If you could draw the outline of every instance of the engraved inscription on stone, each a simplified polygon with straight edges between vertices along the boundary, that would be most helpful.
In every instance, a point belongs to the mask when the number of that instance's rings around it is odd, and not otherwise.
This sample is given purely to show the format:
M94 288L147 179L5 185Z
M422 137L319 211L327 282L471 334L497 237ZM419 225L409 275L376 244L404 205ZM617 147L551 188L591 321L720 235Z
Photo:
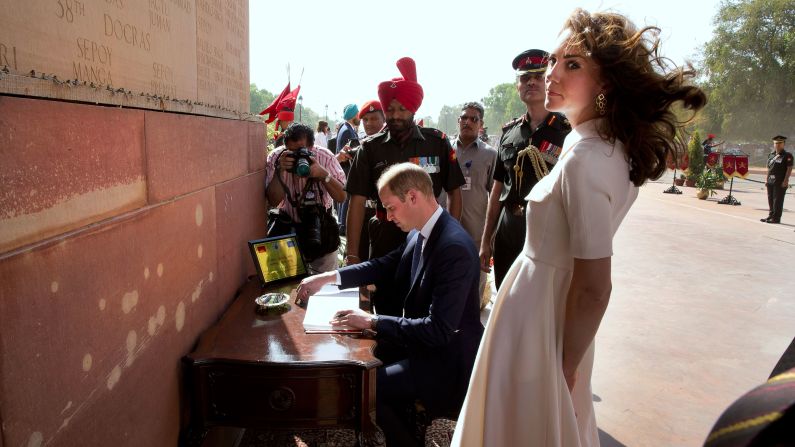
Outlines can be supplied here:
M19 70L18 69L16 54L16 47L12 46L8 46L1 42L0 43L0 66L8 67L15 70Z
M200 101L220 105L233 110L248 110L249 95L248 90L249 77L248 70L248 3L244 0L196 0L197 16L197 80L198 96Z
M98 43L82 37L76 38L77 49L75 58L72 62L74 79L85 80L95 84L114 85L111 72L111 63L112 51L111 47L104 45Z
M22 75L31 72L53 74L62 80L73 79L97 86L109 86L176 99L187 99L248 112L248 0L0 0L0 11L14 12L0 16L0 67L7 67Z

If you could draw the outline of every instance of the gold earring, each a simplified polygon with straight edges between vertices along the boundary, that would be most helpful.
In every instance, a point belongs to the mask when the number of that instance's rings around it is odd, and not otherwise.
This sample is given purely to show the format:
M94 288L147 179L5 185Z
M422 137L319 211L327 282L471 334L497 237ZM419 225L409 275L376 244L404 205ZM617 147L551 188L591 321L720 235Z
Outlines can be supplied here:
M596 97L595 102L595 108L598 114L601 116L605 115L606 111L606 99L605 94L602 92Z

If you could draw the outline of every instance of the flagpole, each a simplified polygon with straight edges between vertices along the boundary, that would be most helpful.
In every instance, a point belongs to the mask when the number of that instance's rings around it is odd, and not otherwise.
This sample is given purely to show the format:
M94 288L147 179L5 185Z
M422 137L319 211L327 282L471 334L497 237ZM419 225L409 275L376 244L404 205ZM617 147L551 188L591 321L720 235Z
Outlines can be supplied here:
M675 165L675 167L673 173L673 178L671 187L670 187L662 192L664 193L669 194L682 194L682 191L675 187L676 172L677 170Z
M733 180L737 171L736 162L735 163L735 168L732 174L730 182L730 187L729 194L725 197L717 202L719 204L727 204L735 206L740 206L741 202L736 199L732 194L733 188ZM744 155L748 156L748 160L751 160L749 155L741 151L737 150L738 153Z

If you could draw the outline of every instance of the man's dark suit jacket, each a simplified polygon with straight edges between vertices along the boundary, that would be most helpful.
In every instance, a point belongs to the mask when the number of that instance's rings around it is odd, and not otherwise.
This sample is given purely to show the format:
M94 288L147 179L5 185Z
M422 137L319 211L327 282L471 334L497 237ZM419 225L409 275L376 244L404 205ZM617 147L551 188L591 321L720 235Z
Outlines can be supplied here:
M394 278L395 296L405 297L403 305L404 317L379 316L377 324L377 339L389 341L405 347L412 379L418 392L418 396L429 410L436 414L457 416L464 399L483 330L480 320L479 295L479 259L471 237L449 213L443 211L433 228L424 248L422 259L414 279L410 278L412 256L419 232L413 229L400 247L385 256L340 269L341 288L345 288L378 282L385 283L390 278Z

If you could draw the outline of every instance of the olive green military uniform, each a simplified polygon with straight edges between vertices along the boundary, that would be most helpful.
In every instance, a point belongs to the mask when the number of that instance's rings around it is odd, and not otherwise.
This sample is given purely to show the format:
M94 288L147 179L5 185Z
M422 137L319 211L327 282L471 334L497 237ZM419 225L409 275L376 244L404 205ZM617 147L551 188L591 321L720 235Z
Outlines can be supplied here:
M556 113L549 113L542 123L535 129L531 129L529 118L527 114L508 123L504 126L498 149L498 157L494 170L493 179L504 184L500 198L501 210L495 236L493 252L495 281L498 288L511 265L523 248L526 230L525 213L526 197L532 188L543 175L542 171L551 169L557 161L565 138L572 128L563 115ZM527 150L530 143L536 150ZM530 151L539 155L535 157ZM541 166L541 159L545 165Z
M369 258L376 258L387 254L398 247L405 241L406 233L400 230L394 223L387 221L385 210L379 199L376 183L381 174L391 165L404 162L411 162L421 167L430 174L433 183L434 195L438 197L442 190L451 191L462 186L466 182L455 158L455 152L445 134L437 129L413 127L407 140L402 144L392 137L388 130L373 135L363 142L353 161L345 189L349 194L367 197L367 208L375 210L375 215L362 225L368 225L369 239ZM384 292L389 290L389 286L376 284L378 291L373 301L379 314L402 316L402 298L388 299ZM364 245L366 241L360 241L360 245Z

